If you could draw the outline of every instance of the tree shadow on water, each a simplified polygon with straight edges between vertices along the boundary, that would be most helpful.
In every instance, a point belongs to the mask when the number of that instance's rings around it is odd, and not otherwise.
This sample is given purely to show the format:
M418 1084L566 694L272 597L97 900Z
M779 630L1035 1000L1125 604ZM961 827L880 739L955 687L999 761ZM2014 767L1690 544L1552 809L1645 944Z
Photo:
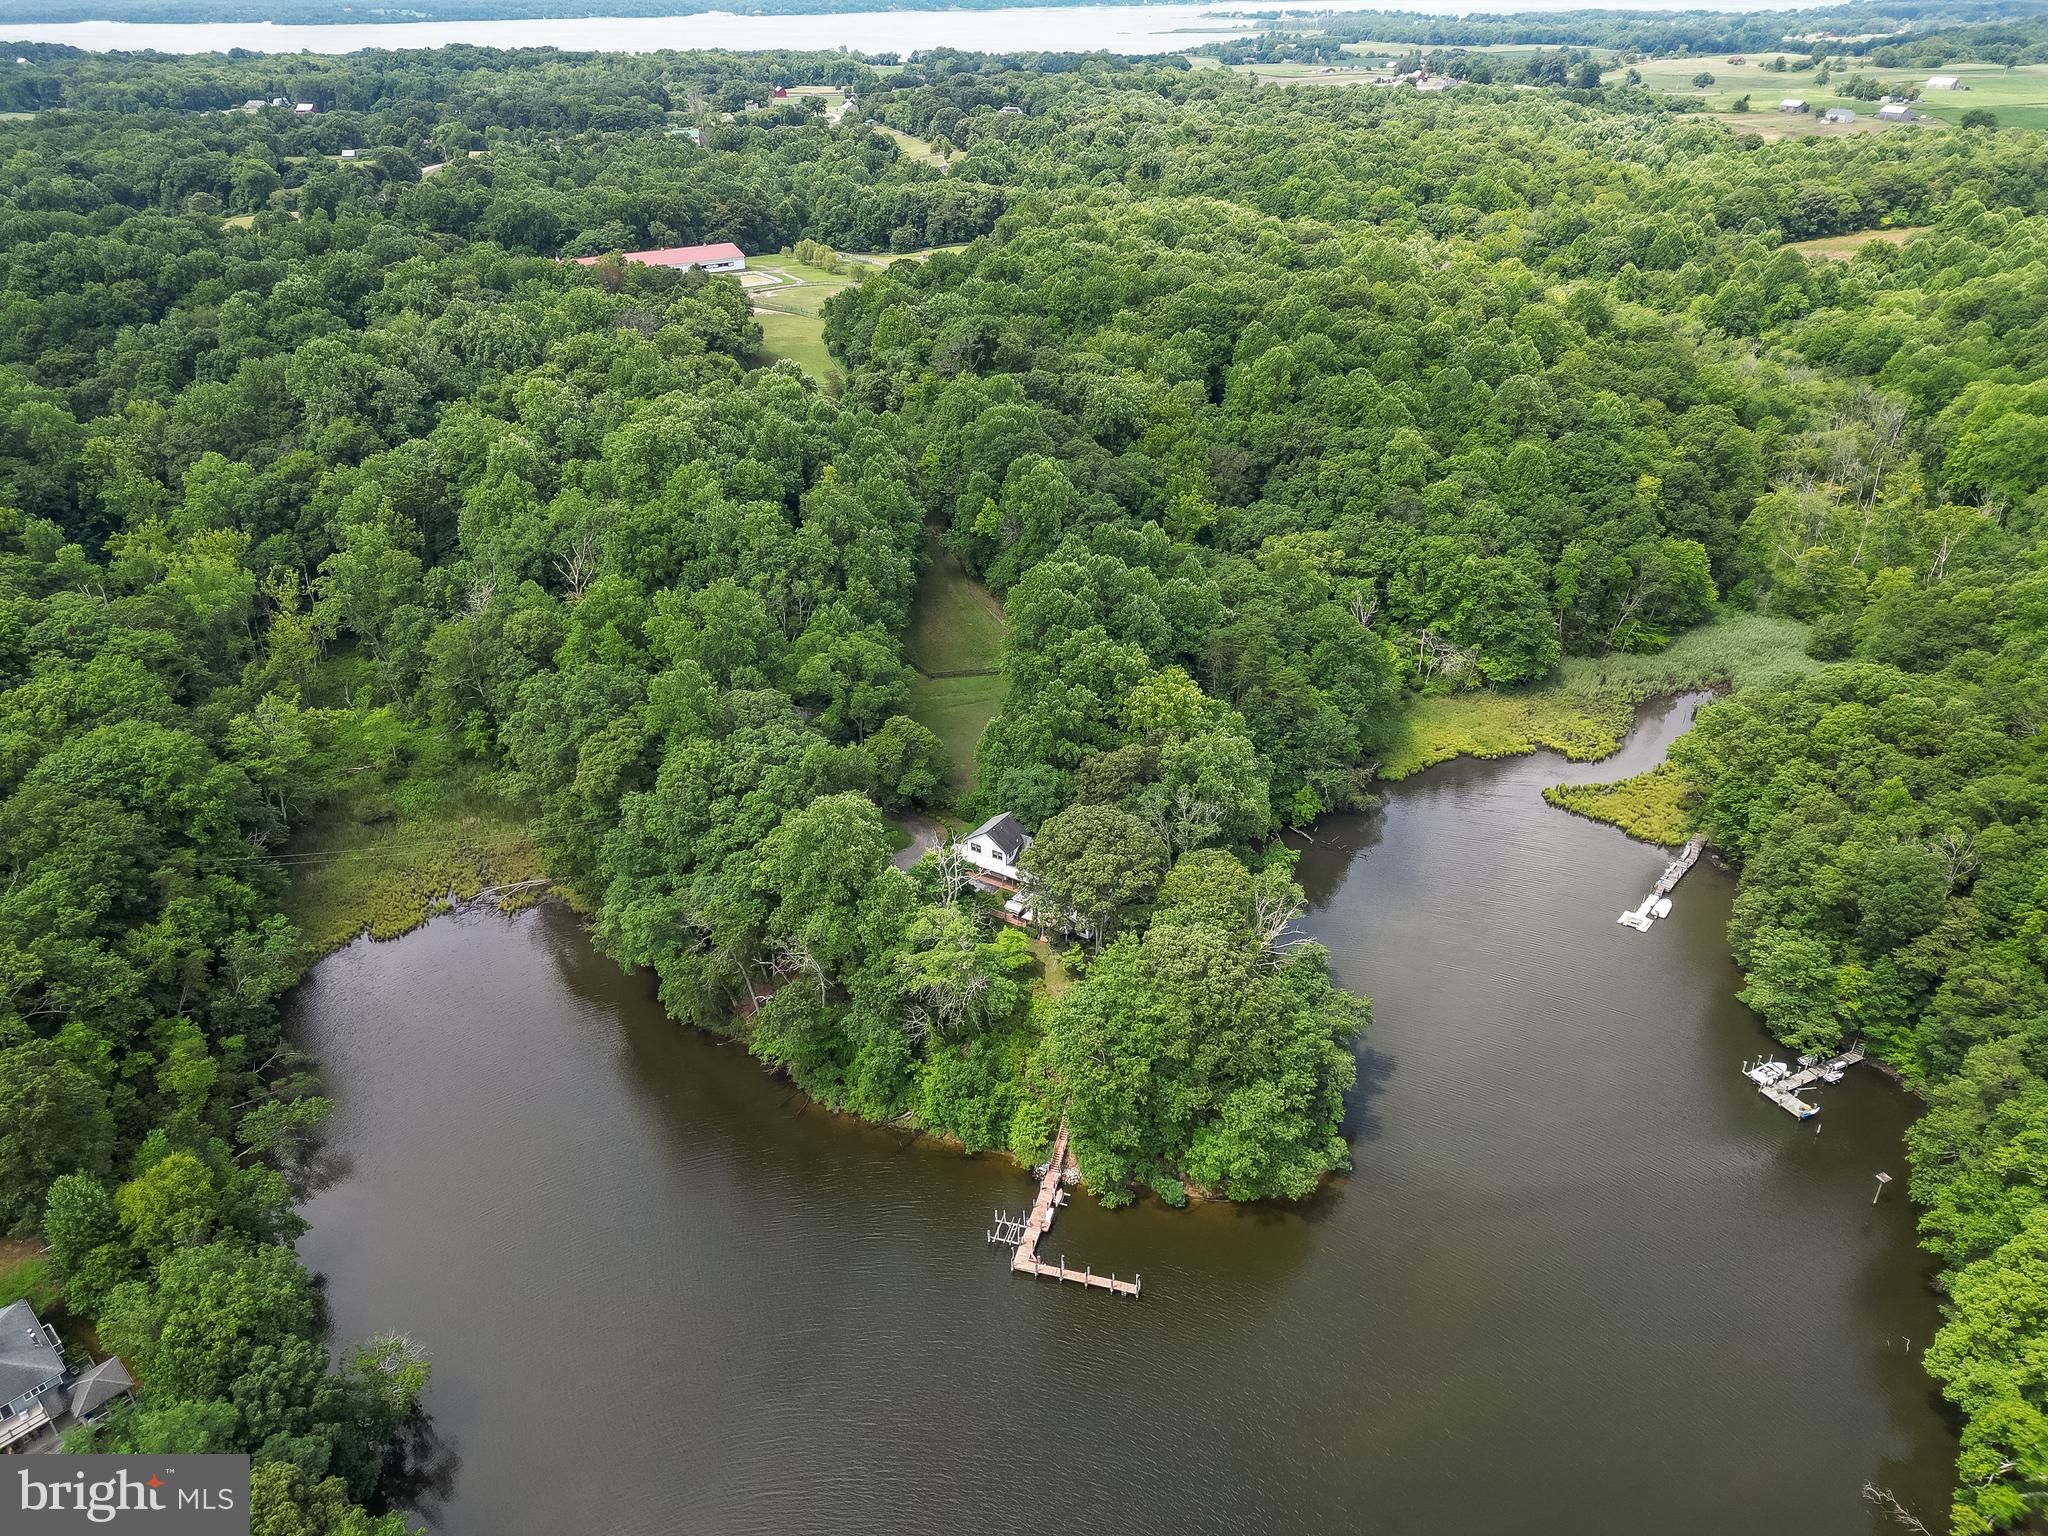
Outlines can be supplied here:
M461 1460L457 1446L438 1432L431 1413L418 1408L387 1449L379 1485L379 1513L394 1509L406 1512L432 1528L438 1526L457 1481Z
M1358 1050L1358 1079L1348 1099L1339 1130L1349 1145L1378 1141L1384 1130L1383 1122L1373 1108L1373 1101L1382 1093L1397 1067L1393 1056L1366 1043Z

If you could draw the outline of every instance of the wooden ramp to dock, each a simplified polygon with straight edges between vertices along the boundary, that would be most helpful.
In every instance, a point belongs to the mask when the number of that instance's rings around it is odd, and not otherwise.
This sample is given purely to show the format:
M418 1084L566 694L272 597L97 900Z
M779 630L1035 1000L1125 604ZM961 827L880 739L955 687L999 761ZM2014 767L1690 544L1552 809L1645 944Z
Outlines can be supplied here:
M1067 1201L1063 1183L1070 1162L1067 1127L1063 1120L1029 1215L1019 1224L997 1213L997 1226L990 1234L990 1242L1013 1242L1015 1249L1011 1263L1012 1272L1077 1284L1133 1298L1141 1293L1141 1276L1129 1280L1093 1274L1092 1268L1070 1269L1063 1255L1055 1264L1038 1259L1038 1246L1051 1226L1058 1208Z
M1638 908L1622 913L1616 921L1639 932L1648 932L1657 915L1654 909L1659 901L1668 896L1683 877L1696 863L1704 848L1704 838L1696 836L1687 842L1676 858L1668 864Z

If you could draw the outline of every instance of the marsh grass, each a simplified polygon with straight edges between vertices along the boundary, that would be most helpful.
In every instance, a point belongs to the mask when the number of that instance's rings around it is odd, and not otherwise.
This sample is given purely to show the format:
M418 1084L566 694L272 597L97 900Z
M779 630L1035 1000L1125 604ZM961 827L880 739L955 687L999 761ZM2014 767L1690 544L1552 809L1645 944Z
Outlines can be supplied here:
M1730 611L1685 634L1659 653L1570 659L1551 683L1507 693L1484 690L1420 697L1410 706L1380 767L1380 777L1395 781L1460 755L1493 758L1549 749L1572 761L1596 761L1616 752L1632 724L1636 707L1653 697L1708 687L1754 688L1800 676L1822 665L1805 654L1806 626L1795 621Z

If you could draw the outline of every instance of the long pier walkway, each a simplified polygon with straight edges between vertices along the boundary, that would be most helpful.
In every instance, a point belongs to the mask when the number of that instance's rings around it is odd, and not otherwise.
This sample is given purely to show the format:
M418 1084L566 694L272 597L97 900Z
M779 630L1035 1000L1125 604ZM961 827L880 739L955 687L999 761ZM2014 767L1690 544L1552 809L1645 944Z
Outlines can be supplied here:
M1039 1243L1049 1231L1059 1206L1066 1202L1064 1179L1070 1162L1067 1127L1063 1119L1031 1211L1020 1224L997 1214L997 1228L989 1233L990 1242L1010 1241L1016 1246L1010 1266L1014 1272L1076 1284L1134 1298L1141 1293L1141 1276L1126 1281L1114 1275L1098 1276L1090 1268L1070 1269L1063 1255L1055 1264L1038 1258Z
M1696 836L1687 842L1676 858L1666 867L1638 908L1621 914L1616 921L1640 932L1648 932L1654 919L1669 913L1668 903L1660 906L1683 877L1696 863L1704 848L1704 838Z

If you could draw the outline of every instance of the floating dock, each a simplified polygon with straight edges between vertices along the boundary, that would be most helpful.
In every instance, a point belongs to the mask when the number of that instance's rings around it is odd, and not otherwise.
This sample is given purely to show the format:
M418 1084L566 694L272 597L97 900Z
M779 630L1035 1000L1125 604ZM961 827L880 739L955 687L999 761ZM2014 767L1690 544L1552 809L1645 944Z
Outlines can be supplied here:
M1038 1246L1050 1228L1059 1206L1066 1202L1064 1183L1070 1163L1067 1128L1063 1120L1030 1213L1020 1221L997 1211L995 1227L987 1233L990 1244L1007 1243L1014 1247L1011 1270L1034 1277L1058 1280L1133 1298L1141 1293L1141 1276L1126 1280L1113 1275L1097 1276L1091 1268L1071 1269L1063 1256L1054 1264L1038 1259Z
M1837 1082L1847 1068L1864 1060L1864 1053L1859 1046L1826 1059L1802 1058L1798 1068L1771 1059L1744 1068L1744 1075L1754 1082L1762 1095L1799 1120L1806 1120L1818 1114L1819 1107L1799 1097L1799 1092L1817 1082Z
M1697 861L1704 849L1704 838L1696 836L1687 843L1676 858L1668 865L1638 908L1622 913L1616 921L1639 932L1648 932L1654 920L1668 915L1671 909L1670 893Z

